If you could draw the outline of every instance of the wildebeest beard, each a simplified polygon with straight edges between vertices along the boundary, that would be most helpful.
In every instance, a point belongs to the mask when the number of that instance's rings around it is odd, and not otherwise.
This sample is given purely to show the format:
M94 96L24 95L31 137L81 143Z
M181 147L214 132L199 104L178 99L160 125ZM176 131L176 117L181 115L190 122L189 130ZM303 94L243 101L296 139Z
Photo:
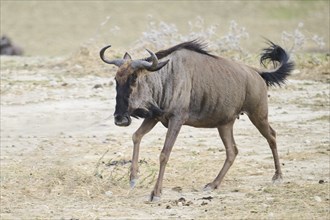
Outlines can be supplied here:
M151 103L149 103L147 107L148 108L141 108L135 109L131 115L132 117L139 118L157 118L162 116L164 112L158 107Z

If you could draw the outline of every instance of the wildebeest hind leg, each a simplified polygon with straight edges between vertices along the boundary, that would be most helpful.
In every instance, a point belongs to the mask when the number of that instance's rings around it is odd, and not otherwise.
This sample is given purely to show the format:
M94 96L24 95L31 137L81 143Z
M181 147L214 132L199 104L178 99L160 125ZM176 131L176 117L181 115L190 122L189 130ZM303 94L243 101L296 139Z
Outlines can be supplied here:
M274 129L269 125L267 115L263 117L259 115L256 116L252 115L253 116L249 116L249 117L252 122L257 128L262 135L266 138L269 145L271 149L274 161L275 169L275 173L272 179L274 183L277 182L281 182L282 178L282 174L277 150L276 137L276 133Z
M225 125L218 127L218 130L226 150L226 159L224 164L218 175L213 182L210 183L205 186L204 190L210 190L218 188L218 187L222 181L225 175L233 163L238 153L238 151L234 140L233 133L233 125L235 120L233 120L233 121Z
M138 173L138 164L139 152L140 144L142 137L150 131L151 131L153 127L159 122L154 119L145 119L141 125L132 136L133 144L134 144L132 162L131 166L130 179L130 187L133 188L135 187L137 181Z

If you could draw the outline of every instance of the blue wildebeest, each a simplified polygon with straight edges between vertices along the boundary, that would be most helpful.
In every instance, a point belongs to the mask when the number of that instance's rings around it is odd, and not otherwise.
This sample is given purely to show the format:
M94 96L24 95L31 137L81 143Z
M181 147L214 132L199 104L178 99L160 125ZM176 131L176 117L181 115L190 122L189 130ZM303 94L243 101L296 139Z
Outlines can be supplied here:
M23 49L18 46L12 43L10 39L6 36L1 36L0 41L0 55L22 55L23 53Z
M205 189L216 189L233 163L238 152L233 135L233 125L240 113L246 113L252 122L267 140L273 155L275 166L275 174L272 181L280 180L282 176L277 149L275 132L268 122L267 86L279 85L283 83L294 67L293 63L289 61L289 56L281 47L269 41L269 48L264 49L260 60L261 64L268 60L277 65L276 70L259 70L237 62L210 54L205 49L205 45L196 40L177 45L168 49L154 53L148 50L150 57L143 59L133 60L127 52L122 59L106 59L104 54L109 45L100 50L100 57L105 63L115 65L119 68L115 76L116 84L116 104L114 116L115 124L119 126L130 126L132 117L145 119L132 137L134 145L130 177L131 188L135 186L137 180L139 149L142 137L152 129L159 121L168 128L164 145L159 157L160 167L158 178L151 195L152 202L160 198L164 173L171 151L182 125L204 128L217 128L226 150L226 160L217 177L211 182L206 185Z

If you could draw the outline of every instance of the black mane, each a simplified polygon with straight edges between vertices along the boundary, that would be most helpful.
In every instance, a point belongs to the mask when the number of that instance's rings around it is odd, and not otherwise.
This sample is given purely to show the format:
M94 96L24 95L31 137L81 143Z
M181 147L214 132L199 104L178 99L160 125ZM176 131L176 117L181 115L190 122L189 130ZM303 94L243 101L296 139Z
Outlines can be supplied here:
M209 56L215 58L217 58L217 56L211 54L207 51L204 49L208 46L207 45L206 43L203 43L198 40L192 40L194 41L190 41L179 44L168 49L159 51L155 53L155 54L159 60L169 55L174 52L182 49L186 49L192 51ZM149 57L145 60L149 61Z

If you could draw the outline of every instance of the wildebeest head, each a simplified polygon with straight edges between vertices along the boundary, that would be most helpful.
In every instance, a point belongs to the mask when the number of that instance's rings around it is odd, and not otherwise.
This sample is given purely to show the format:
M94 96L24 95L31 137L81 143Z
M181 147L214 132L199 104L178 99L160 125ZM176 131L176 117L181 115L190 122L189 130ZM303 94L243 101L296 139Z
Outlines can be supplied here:
M137 86L138 77L140 77L148 72L158 71L168 63L168 60L163 62L159 62L157 56L151 51L147 50L151 57L145 59L133 60L129 54L125 53L124 57L121 59L108 60L108 59L104 57L105 50L112 46L109 45L100 50L100 55L101 59L106 63L115 65L119 67L115 77L116 85L116 104L114 116L116 126L129 126L131 123L131 116L136 117L147 117L147 110L144 108L139 108L139 106L133 106L132 103L134 103L132 99L134 99L132 93L137 90L133 88Z

